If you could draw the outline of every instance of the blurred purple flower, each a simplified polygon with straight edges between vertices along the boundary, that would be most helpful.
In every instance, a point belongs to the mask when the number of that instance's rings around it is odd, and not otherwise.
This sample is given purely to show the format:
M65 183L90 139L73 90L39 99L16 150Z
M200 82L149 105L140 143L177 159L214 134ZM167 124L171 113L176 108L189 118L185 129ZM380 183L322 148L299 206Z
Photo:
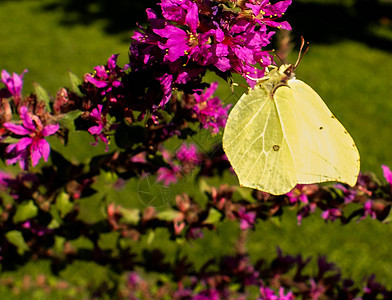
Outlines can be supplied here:
M180 167L176 166L171 166L171 168L163 167L159 168L157 172L157 181L162 182L163 182L165 186L169 186L172 183L176 183L178 179L177 176L180 170Z
M344 185L340 184L336 184L335 187L343 192L344 202L344 204L347 204L353 202L355 199L357 192L355 189L345 187Z
M6 85L7 91L4 92L0 91L0 96L6 98L12 96L14 97L14 100L17 107L19 100L21 97L21 92L23 84L23 81L22 81L24 73L26 73L28 69L26 69L19 75L13 72L12 77L6 70L2 70L1 75L1 81Z
M310 292L311 299L320 299L320 296L323 295L326 289L320 282L320 284L317 282L312 278L310 280L311 287L310 290L309 294Z
M109 141L106 135L104 134L103 129L104 129L106 124L106 119L104 115L103 117L102 111L103 105L98 104L100 105L96 106L99 108L94 108L90 114L90 118L98 124L89 128L88 130L90 134L94 135L95 141L96 142L92 144L95 146L98 142L98 138L107 145L105 151L108 151L108 145Z
M136 288L141 281L141 279L137 272L131 272L128 276L128 286L130 286L132 288Z
M11 175L5 172L0 170L0 190L6 189L8 186L8 182L12 177Z
M193 109L203 127L207 129L210 129L212 133L218 133L221 126L222 129L226 125L228 109L229 109L231 105L227 105L226 107L223 107L222 103L218 97L211 98L213 94L217 88L218 84L217 82L213 82L208 89L204 92L198 93L194 93L196 104Z
M330 221L334 221L342 215L342 213L339 209L335 208L329 208L322 212L321 217L327 221L330 220Z
M219 300L220 298L218 291L214 289L207 289L209 290L204 290L200 292L191 299L193 300Z
M261 286L263 287L260 287L260 298L257 299L260 300L291 300L295 299L295 297L293 293L291 291L289 292L285 295L283 286L279 288L279 293L278 297L275 293L276 292L268 287Z
M188 146L186 144L182 144L179 150L177 151L176 156L181 163L185 163L193 165L197 165L200 161L197 150L197 148L196 146L192 144Z
M53 233L53 230L46 227L38 224L36 223L32 220L26 220L21 226L26 229L28 229L35 235L36 235L40 237L45 235Z
M291 204L294 204L298 202L302 202L306 204L309 202L308 199L306 187L308 185L299 184L297 186L288 193L285 195L288 197Z
M27 107L23 106L20 109L20 116L22 120L22 125L17 125L11 122L3 123L4 127L15 134L26 137L21 138L17 143L8 145L5 151L15 157L7 160L6 164L13 164L19 161L19 164L22 169L28 169L28 159L30 156L33 166L37 165L41 157L46 161L48 160L50 149L50 145L44 138L57 132L59 128L59 124L43 126L40 119L36 115L30 116Z
M241 207L238 212L238 216L240 220L240 226L241 230L244 230L253 228L256 220L256 212L250 211L252 212L247 212L245 208L243 207Z
M372 200L367 200L364 204L364 214L361 218L361 219L365 219L368 215L369 216L374 219L376 219L376 213L372 208Z
M308 204L302 208L297 212L297 224L301 226L302 220L305 217L307 217L311 214L309 213L314 213L317 207L317 204L315 203L310 203Z
M388 166L384 165L382 165L383 173L384 177L389 184L392 185L392 172Z

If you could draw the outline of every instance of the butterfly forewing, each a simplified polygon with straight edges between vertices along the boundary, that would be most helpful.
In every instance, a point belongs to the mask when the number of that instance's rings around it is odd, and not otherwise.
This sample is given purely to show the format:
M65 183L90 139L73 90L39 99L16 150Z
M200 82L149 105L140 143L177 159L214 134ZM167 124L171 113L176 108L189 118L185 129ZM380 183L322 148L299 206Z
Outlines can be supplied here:
M225 129L223 139L223 145L225 152L237 175L242 186L254 188L275 194L281 194L289 191L296 185L296 167L284 133L281 124L279 113L276 106L275 101L265 89L261 85L256 87L247 94L244 94L230 113Z

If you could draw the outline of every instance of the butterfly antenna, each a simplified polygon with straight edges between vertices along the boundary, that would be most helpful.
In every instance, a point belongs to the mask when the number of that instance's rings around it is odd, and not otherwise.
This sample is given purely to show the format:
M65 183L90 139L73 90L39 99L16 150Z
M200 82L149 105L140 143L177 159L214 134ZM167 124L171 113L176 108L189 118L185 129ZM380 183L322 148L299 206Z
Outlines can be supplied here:
M309 46L309 42L306 42L306 47L305 44L305 41L302 35L301 38L301 45L297 60L295 64L294 65L294 69L296 68L301 61L304 56L309 49L310 45ZM305 47L305 49L304 50L304 45Z
M278 58L283 65L285 64L285 63L277 53L275 50L274 53Z

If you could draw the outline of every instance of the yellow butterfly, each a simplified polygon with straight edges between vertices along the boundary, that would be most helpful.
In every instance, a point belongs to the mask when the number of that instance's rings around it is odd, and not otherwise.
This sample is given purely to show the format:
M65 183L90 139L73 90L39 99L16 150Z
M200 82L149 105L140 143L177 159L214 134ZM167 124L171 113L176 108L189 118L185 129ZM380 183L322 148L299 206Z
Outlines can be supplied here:
M294 65L283 65L278 68L275 67L251 89L241 97L230 113L228 118L223 137L223 148L242 186L253 188L277 195L288 193L297 184L307 184L331 181L338 181L354 186L358 177L360 166L359 152L352 138L347 131L331 112L317 93L308 85L294 77L294 71L299 61Z

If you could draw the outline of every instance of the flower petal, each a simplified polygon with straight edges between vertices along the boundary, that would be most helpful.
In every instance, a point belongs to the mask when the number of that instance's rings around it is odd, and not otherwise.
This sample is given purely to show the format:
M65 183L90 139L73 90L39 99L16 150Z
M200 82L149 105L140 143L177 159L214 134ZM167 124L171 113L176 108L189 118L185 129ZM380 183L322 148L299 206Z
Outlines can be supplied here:
M4 127L10 131L16 134L21 135L27 135L31 133L32 132L21 125L17 125L10 122L7 122L3 124Z
M59 124L52 124L54 125L49 125L45 126L41 132L43 136L46 136L51 135L55 133L59 130Z

